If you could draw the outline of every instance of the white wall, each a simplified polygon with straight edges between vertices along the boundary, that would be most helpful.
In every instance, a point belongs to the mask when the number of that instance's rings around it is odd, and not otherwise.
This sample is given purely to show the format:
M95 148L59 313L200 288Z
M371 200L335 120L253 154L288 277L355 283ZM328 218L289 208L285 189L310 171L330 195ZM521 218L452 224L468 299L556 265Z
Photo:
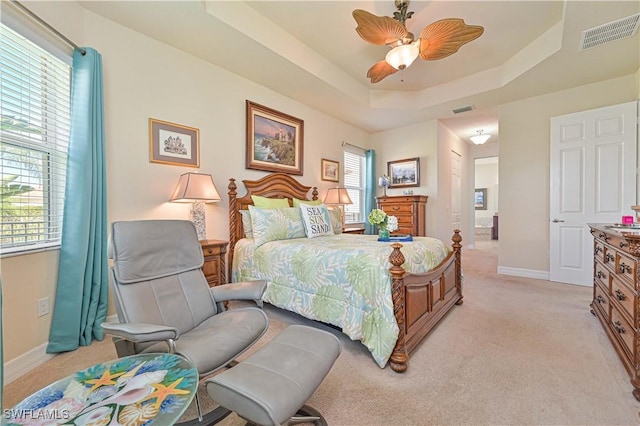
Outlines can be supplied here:
M200 171L211 173L223 199L220 203L207 205L207 238L228 239L228 178L233 177L238 180L239 194L244 194L241 179L256 179L267 173L245 169L245 100L248 99L304 120L304 175L298 179L306 185L318 185L321 198L331 183L320 181L320 158L326 158L342 162L341 141L345 140L362 147L369 147L369 134L361 130L203 61L83 10L74 2L65 2L63 8L53 7L53 3L28 2L31 9L77 43L93 47L102 54L104 78L108 199L108 221L159 218L188 218L189 205L166 202L181 174L195 169L149 162L148 119L151 117L200 129ZM4 258L1 263L3 288L4 360L9 361L47 342L51 315L38 318L36 312L37 299L47 296L54 300L58 251Z
M636 100L638 96L638 78L635 74L506 104L501 106L499 116L500 142L500 160L499 165L500 195L499 204L500 228L499 269L522 270L525 275L530 272L534 275L549 274L549 197L550 117Z

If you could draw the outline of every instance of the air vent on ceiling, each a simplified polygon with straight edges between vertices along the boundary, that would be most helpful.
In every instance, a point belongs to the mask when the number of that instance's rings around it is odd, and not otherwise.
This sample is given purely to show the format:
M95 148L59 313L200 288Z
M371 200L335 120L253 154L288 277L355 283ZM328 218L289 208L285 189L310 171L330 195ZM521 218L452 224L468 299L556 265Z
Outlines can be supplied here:
M591 29L583 31L580 40L579 50L584 50L618 40L630 37L634 35L640 25L640 13L638 13Z
M475 108L471 105L467 106L466 106L455 109L452 110L454 114L457 114L473 110Z

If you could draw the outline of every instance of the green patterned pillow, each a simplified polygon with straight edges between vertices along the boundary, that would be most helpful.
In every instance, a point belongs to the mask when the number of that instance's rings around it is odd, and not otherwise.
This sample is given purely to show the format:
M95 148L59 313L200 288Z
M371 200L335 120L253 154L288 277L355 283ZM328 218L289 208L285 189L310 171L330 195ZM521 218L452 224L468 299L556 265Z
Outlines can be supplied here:
M292 197L293 207L299 207L300 203L302 203L310 205L319 205L323 203L322 200L301 200L294 197L293 199Z
M330 216L328 210L324 204L316 205L311 205L300 203L300 210L304 224L305 231L308 238L313 238L326 235L333 235L333 229L332 229Z
M285 198L271 198L254 195L251 195L251 198L255 206L256 207L265 209L286 208L290 207L288 200Z
M242 221L243 231L246 238L253 238L253 234L251 218L250 213L248 210L241 210L240 212Z
M293 208L263 209L253 206L249 206L250 213L253 231L253 238L257 247L269 241L302 238L306 236L299 208Z
M340 234L343 232L342 223L342 210L338 207L334 207L332 208L328 208L329 213L332 227L335 234Z

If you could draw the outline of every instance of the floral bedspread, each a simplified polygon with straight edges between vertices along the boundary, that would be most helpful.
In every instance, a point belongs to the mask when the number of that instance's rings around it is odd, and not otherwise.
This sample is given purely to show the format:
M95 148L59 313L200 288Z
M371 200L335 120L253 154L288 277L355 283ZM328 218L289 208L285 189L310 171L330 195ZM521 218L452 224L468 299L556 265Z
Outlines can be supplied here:
M301 238L268 242L256 248L252 239L242 239L237 242L234 254L232 276L233 282L250 280L265 279L268 284L263 300L280 308L295 312L305 317L338 326L353 340L359 340L369 349L378 365L384 368L394 348L399 330L394 316L388 258L392 250L390 243L377 241L377 236L368 235L340 234L309 239ZM427 237L415 237L413 242L402 242L402 252L406 260L404 269L413 273L424 273L434 268L443 261L452 249L439 240Z

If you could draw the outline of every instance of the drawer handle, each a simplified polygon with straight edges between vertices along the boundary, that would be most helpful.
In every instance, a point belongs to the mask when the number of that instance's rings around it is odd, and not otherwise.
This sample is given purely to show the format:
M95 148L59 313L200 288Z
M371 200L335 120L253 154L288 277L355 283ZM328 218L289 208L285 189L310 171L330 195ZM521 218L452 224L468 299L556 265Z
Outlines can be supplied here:
M596 297L596 301L601 304L605 303L605 299L601 295L597 295Z
M630 273L631 271L631 267L625 264L626 263L622 263L619 265L619 269L620 273Z
M594 254L596 254L597 256L598 253L603 251L602 247L598 246L596 246L594 250Z
M615 321L613 326L616 331L620 334L624 334L626 331L622 324L618 319L617 321Z
M611 262L615 260L615 256L609 253L607 253L605 257L605 261L607 262Z
M599 238L605 238L606 236L607 235L601 232L599 235Z
M400 209L400 207L398 206L394 206L393 205L392 210L396 210L396 211Z
M598 276L596 277L601 279L606 277L606 274L599 270L596 275Z
M621 241L619 244L620 249L621 248L627 247L630 245L628 244L630 243L626 242Z
M626 295L621 291L622 290L616 289L615 294L618 300L623 301L626 299Z

